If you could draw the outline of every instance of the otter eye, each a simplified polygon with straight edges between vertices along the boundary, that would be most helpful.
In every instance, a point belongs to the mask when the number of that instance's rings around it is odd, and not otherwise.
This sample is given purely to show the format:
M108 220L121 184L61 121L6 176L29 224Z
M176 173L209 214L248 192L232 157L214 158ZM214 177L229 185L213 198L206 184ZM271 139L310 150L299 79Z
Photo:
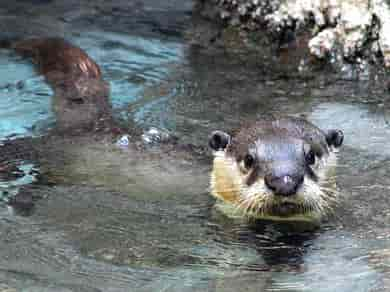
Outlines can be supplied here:
M333 146L337 148L341 146L343 144L344 136L343 132L340 130L329 130L326 134L326 139L328 146Z
M246 154L244 158L244 165L246 169L250 169L254 165L255 159L252 154Z
M306 163L309 165L313 165L315 162L315 156L314 151L310 149L305 155Z
M209 138L209 145L212 149L216 151L223 150L227 147L231 140L231 139L230 135L224 132L220 131L213 131Z

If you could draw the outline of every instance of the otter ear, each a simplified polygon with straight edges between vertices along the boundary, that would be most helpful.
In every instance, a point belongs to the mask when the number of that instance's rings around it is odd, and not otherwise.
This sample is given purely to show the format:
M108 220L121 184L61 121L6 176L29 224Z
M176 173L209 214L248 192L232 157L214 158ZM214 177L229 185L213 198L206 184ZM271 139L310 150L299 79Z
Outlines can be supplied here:
M337 148L341 146L343 142L344 139L344 135L342 131L340 130L329 130L326 134L326 139L327 143L329 146L333 146Z
M228 134L224 132L220 131L216 131L212 132L209 138L209 146L215 151L224 150L230 142L231 140L231 136Z

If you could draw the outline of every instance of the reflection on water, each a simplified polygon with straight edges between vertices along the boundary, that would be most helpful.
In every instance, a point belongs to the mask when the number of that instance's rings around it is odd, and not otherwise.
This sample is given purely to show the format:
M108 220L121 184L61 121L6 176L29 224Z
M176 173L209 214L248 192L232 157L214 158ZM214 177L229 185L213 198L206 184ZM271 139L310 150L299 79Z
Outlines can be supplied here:
M278 67L269 73L256 62L243 64L222 52L210 52L187 46L182 39L149 38L129 33L95 30L73 35L69 38L83 48L101 65L105 79L111 83L111 97L115 116L135 120L142 126L163 126L173 131L183 140L204 146L209 132L216 129L228 130L265 112L304 115L323 128L342 128L345 134L345 147L341 148L337 180L342 196L336 215L319 228L229 219L213 208L213 200L208 194L208 175L210 161L207 156L195 155L191 149L166 146L144 148L118 147L112 137L88 135L70 137L46 136L54 118L51 112L51 91L42 78L36 76L29 63L5 50L0 52L0 138L10 137L20 142L21 150L1 147L0 186L2 192L0 208L0 291L100 291L382 291L390 288L389 250L390 202L389 149L390 133L388 127L387 95L369 80L359 83L334 79L327 73L307 79L279 77ZM13 192L36 198L32 212L20 215L4 202L12 198ZM30 150L37 155L26 155Z

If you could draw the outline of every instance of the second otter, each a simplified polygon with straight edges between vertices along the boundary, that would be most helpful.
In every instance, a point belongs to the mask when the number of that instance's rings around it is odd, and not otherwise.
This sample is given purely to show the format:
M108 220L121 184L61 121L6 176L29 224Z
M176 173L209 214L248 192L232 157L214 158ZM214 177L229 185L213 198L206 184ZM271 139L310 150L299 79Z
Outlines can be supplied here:
M223 209L229 213L242 215L252 218L295 220L317 220L330 213L338 201L337 192L334 187L331 172L336 162L335 150L343 144L343 133L339 130L331 130L326 133L304 119L289 117L283 117L279 118L271 116L260 120L247 127L244 127L233 136L217 130L210 135L209 144L214 153L214 160L211 175L211 192L222 204Z

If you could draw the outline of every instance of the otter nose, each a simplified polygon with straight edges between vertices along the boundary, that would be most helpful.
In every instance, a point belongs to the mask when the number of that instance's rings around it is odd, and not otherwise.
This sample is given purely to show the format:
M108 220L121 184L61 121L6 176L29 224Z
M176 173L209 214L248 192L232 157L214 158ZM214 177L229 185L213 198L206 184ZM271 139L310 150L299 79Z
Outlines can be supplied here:
M297 191L299 187L303 182L304 178L303 176L295 177L289 175L277 176L272 175L268 175L264 178L266 186L273 191L275 195L288 196L294 195Z

